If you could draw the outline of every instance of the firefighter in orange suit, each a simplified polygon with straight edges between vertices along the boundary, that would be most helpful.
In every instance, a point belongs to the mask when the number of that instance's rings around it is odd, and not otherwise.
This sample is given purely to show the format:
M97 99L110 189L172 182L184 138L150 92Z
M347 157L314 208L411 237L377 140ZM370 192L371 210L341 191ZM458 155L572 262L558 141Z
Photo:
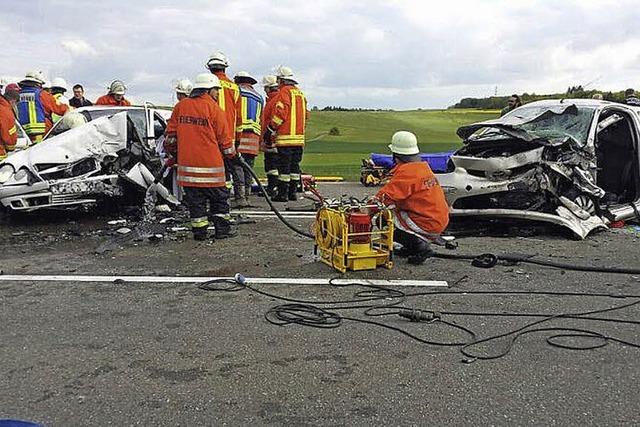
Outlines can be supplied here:
M277 193L271 200L279 202L293 201L297 199L296 193L301 173L300 164L303 155L306 119L308 114L306 106L307 102L303 92L297 88L293 73L289 67L281 66L278 71L277 77L279 85L278 92L274 100L274 113L264 135L264 140L275 143L278 153L278 174Z
M124 97L126 91L126 87L122 81L118 80L114 80L110 85L107 94L100 97L96 100L95 105L120 106L131 106L131 102Z
M408 256L408 262L415 264L422 264L431 252L427 241L437 239L446 228L449 222L449 208L445 198L444 193L429 165L420 158L416 135L406 131L400 131L395 133L389 146L394 158L396 165L391 172L392 176L388 183L377 193L376 198L386 205L395 207L394 216L395 231L393 240L403 245L403 250L396 251L396 255L403 256Z
M218 91L221 86L219 79L213 74L199 74L196 79L189 97L182 100L175 106L168 124L166 150L174 155L177 150L177 182L184 190L184 202L190 213L192 230L195 240L206 240L209 221L214 223L216 239L232 237L236 234L229 221L229 191L226 187L224 158L234 159L237 155L234 144L230 138L224 113L217 104Z
M239 125L240 97L239 87L232 81L228 77L225 72L229 65L229 61L224 53L220 51L216 51L210 56L205 65L207 69L219 78L221 87L218 91L218 104L224 113L227 120L227 127L234 144L235 142L235 128ZM227 183L226 181L227 188L232 189L232 182L231 171L234 167L237 161L232 162L229 160L225 160L226 173Z
M278 177L277 150L272 142L261 140L260 150L264 152L264 168L267 178L267 184L266 191L269 196L273 198L277 185ZM279 87L276 75L268 75L263 77L262 84L267 98L265 104L261 120L262 127L266 127L271 122L273 115L275 105L274 101L278 92Z
M4 95L0 95L0 161L6 159L9 152L14 150L17 142L17 131L14 112L13 108L10 102L6 99Z

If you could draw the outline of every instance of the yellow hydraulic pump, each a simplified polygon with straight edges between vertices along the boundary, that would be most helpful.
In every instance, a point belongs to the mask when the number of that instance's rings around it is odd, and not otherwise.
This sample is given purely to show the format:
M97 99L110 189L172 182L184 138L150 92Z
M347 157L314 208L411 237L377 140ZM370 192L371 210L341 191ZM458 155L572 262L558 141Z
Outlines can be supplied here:
M391 210L382 204L373 202L365 203L352 199L326 202L317 212L315 226L315 253L320 256L321 261L333 267L341 272L374 269L380 266L390 269L393 264L392 260L393 240L393 215Z

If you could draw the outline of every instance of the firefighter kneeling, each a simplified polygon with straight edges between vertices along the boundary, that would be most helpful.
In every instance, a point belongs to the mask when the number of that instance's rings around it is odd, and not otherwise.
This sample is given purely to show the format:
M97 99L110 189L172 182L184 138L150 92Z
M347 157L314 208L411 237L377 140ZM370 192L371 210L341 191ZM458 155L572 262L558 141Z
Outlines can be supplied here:
M395 207L394 218L395 229L394 234L394 241L401 244L404 248L394 252L398 256L407 256L410 264L422 264L431 253L428 241L436 241L449 224L449 209L443 191L429 165L420 158L416 135L406 131L398 131L393 136L389 147L393 155L396 165L391 172L392 176L386 185L377 193L376 198L386 205Z
M184 188L184 196L183 200L190 212L192 229L195 240L207 240L207 229L210 220L214 223L216 239L232 237L236 234L229 221L229 191L225 185L225 172L223 156L233 160L237 155L224 113L217 104L218 90L221 86L218 78L212 74L199 74L196 79L191 94L175 106L167 128L167 142L166 149L168 153L177 153L177 178L179 185Z

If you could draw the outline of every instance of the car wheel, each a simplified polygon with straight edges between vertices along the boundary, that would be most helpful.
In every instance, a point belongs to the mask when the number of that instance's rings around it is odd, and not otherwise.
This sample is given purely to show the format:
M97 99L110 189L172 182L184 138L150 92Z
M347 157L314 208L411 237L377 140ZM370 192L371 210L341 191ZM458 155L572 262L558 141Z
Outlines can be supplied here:
M597 209L596 205L594 201L591 197L585 195L581 195L576 197L573 201L578 206L585 211L592 215L597 215Z

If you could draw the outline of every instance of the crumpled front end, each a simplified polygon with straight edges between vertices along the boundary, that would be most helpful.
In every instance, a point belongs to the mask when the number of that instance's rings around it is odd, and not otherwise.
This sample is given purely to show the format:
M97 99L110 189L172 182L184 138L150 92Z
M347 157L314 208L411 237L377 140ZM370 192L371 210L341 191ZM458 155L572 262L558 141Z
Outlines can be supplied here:
M139 161L128 151L127 126L127 113L121 112L109 117L102 117L44 141L35 146L13 155L0 165L0 169L6 171L0 190L0 203L5 207L15 211L32 211L45 208L64 209L95 204L99 200L123 196L125 192L123 185L123 177Z
M598 202L604 195L604 191L596 185L594 179L596 167L595 157L588 145L581 144L573 138L548 140L519 136L520 129L514 128L507 132L496 132L496 137L481 137L476 141L466 141L466 146L456 152L451 159L450 172L437 175L450 205L452 216L474 216L497 217L548 222L569 228L576 236L583 238L596 229L607 227L607 220L598 214Z

